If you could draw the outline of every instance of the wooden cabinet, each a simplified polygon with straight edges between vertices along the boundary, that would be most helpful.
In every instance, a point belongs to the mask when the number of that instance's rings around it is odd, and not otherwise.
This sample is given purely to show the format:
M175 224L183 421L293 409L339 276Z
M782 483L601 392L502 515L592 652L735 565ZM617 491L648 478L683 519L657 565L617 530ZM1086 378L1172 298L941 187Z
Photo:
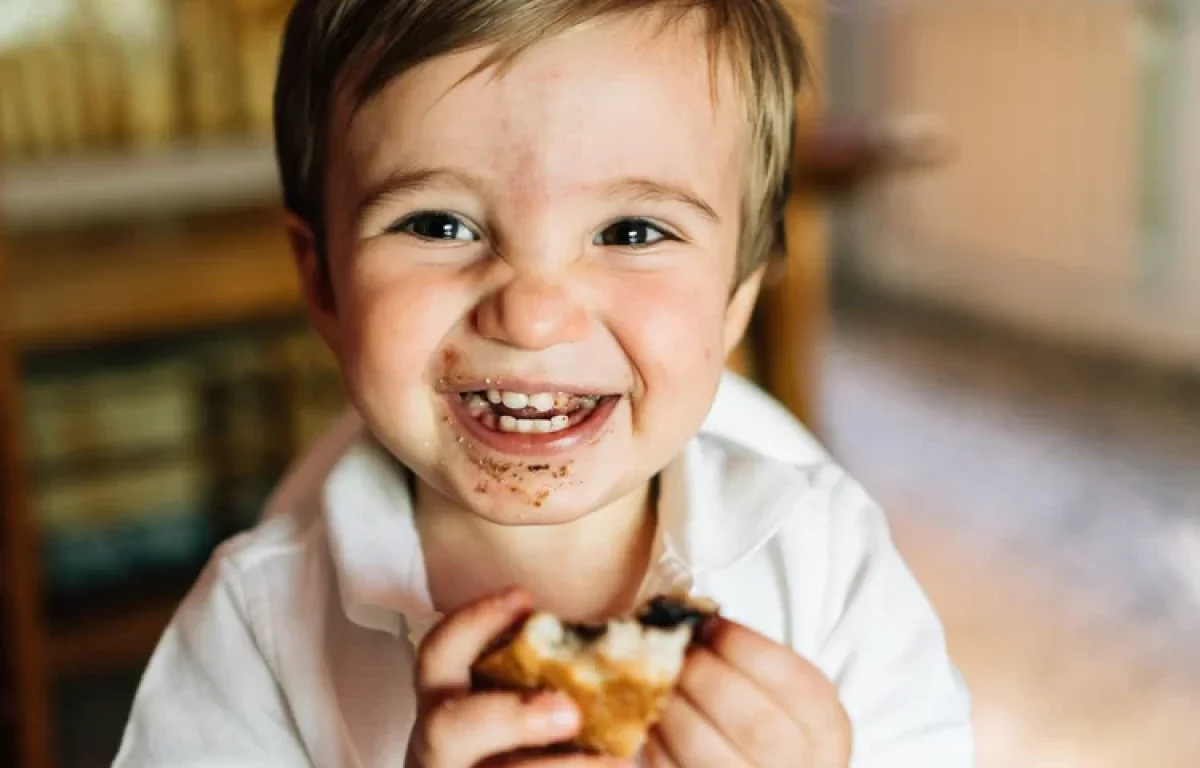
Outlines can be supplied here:
M49 624L43 604L39 547L23 453L20 361L26 353L89 346L239 322L299 315L299 292L278 213L270 210L222 215L199 226L181 226L148 234L143 229L61 237L13 237L4 243L0 284L0 487L3 527L0 531L0 596L4 605L5 671L0 681L0 717L15 718L22 767L43 768L53 765L50 689L61 676L144 663L175 608L179 594L168 594L91 613L64 624Z
M6 680L8 685L0 685L0 721L10 717L11 723L0 722L0 727L15 725L18 758L21 765L31 768L45 768L52 764L51 748L50 695L45 634L39 602L40 571L35 555L33 524L22 461L20 390L12 338L6 322L0 322L0 601L3 605L3 634L8 655L0 680ZM6 255L0 244L0 296L4 296Z

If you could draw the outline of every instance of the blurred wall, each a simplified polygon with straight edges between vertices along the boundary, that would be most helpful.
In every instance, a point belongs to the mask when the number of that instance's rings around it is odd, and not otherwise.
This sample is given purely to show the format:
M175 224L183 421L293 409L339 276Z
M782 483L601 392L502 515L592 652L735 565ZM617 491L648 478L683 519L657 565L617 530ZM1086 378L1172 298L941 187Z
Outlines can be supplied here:
M962 1L865 4L851 22L855 51L871 50L871 61L853 68L857 107L881 115L928 113L942 118L955 143L958 157L942 171L899 179L878 190L858 212L855 230L858 270L864 278L880 286L1088 344L1119 347L1143 356L1200 366L1200 197L1196 169L1200 64L1196 12L1164 35L1139 3L1066 0L1043 2Z

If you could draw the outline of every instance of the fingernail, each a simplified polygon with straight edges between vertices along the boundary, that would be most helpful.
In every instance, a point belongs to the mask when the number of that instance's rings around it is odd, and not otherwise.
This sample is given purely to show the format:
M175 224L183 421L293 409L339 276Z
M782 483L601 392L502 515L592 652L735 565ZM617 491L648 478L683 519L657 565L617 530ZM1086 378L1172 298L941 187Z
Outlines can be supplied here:
M538 712L535 718L537 723L545 729L556 730L572 728L579 726L580 716L576 705L570 699L557 695L551 695L537 702Z

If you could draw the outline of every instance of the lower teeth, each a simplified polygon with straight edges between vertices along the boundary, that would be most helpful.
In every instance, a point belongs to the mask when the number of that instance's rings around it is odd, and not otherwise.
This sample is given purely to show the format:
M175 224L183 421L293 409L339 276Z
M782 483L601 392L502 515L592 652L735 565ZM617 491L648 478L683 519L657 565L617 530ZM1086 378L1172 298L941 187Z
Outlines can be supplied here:
M569 427L569 416L559 414L550 419L517 419L508 415L499 416L498 424L500 431L514 433L530 433L547 434L561 431Z
M562 431L571 426L569 415L560 414L544 419L523 419L504 414L496 418L496 427L500 432L530 434L549 434ZM486 412L492 412L492 397L486 397L482 394L472 394L467 401L468 410L477 417ZM582 399L580 410L593 410L598 404L598 398L587 397Z

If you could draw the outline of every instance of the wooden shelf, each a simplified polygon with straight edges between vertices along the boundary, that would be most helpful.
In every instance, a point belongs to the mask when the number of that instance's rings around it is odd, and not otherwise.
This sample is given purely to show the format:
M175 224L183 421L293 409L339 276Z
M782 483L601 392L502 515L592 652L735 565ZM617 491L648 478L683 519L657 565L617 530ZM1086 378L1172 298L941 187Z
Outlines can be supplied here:
M0 180L0 211L4 212L4 227L10 233L35 229L56 229L85 222L108 221L130 222L132 218L244 209L279 203L280 194L274 151L270 143L244 139L121 153L76 156L5 164Z
M99 343L295 313L301 308L299 286L287 247L281 213L273 210L221 215L197 219L56 234L16 235L7 240L8 295L0 302L14 345L21 351Z

